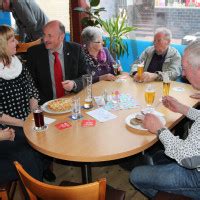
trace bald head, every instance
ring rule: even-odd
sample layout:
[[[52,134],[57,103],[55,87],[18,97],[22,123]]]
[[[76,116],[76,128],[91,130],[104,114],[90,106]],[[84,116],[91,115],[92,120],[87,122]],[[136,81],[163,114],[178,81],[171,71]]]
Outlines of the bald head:
[[[48,49],[52,51],[55,51],[60,48],[61,44],[62,44],[65,37],[65,28],[63,24],[59,21],[58,20],[54,20],[49,22],[44,26],[43,31],[43,40],[46,47]]]

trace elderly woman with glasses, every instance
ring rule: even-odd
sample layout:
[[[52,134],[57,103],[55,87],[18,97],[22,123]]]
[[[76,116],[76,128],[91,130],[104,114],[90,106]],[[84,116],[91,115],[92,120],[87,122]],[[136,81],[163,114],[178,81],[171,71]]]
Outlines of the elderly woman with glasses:
[[[103,80],[109,81],[113,81],[117,78],[114,76],[114,72],[113,65],[115,62],[113,58],[109,52],[107,48],[103,47],[102,31],[99,28],[90,26],[83,29],[81,36],[82,37],[83,49],[85,55],[86,61],[88,67],[87,72],[93,76],[93,82],[97,82]]]

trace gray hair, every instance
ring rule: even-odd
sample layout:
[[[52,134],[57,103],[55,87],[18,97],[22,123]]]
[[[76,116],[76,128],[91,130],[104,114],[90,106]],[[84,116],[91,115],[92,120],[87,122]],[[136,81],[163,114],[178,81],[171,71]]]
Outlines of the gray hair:
[[[163,33],[170,41],[172,38],[172,34],[170,30],[165,27],[160,27],[156,29],[154,35],[158,34],[159,33]]]
[[[199,57],[200,53],[200,39],[199,41],[198,39],[190,43],[189,44],[185,49],[184,52],[184,57],[185,55],[186,53],[188,63],[193,67],[195,68],[200,67],[200,55]]]
[[[89,27],[84,28],[81,34],[81,36],[83,44],[87,44],[86,45],[97,40],[99,38],[97,37],[102,37],[102,30],[100,28],[91,26],[87,26]]]

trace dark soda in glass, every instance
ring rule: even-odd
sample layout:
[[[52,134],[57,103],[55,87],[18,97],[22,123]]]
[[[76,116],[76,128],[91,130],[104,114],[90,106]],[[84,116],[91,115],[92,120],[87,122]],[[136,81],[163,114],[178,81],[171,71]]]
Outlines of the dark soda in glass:
[[[35,109],[33,112],[34,119],[35,123],[35,127],[38,128],[43,128],[44,126],[44,120],[43,111],[42,110],[38,108],[39,109]]]

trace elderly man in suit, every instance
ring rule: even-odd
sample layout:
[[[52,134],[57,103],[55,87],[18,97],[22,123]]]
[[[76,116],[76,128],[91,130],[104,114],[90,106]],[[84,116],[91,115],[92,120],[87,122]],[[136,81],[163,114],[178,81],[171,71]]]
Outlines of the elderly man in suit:
[[[82,75],[86,73],[86,67],[85,60],[83,55],[81,46],[78,44],[64,41],[65,35],[65,28],[60,21],[55,20],[49,22],[44,26],[43,31],[43,44],[38,45],[30,48],[28,51],[27,65],[30,69],[31,74],[39,91],[41,102],[40,100],[40,104],[53,99],[61,97],[70,92],[79,92],[82,88]]]

